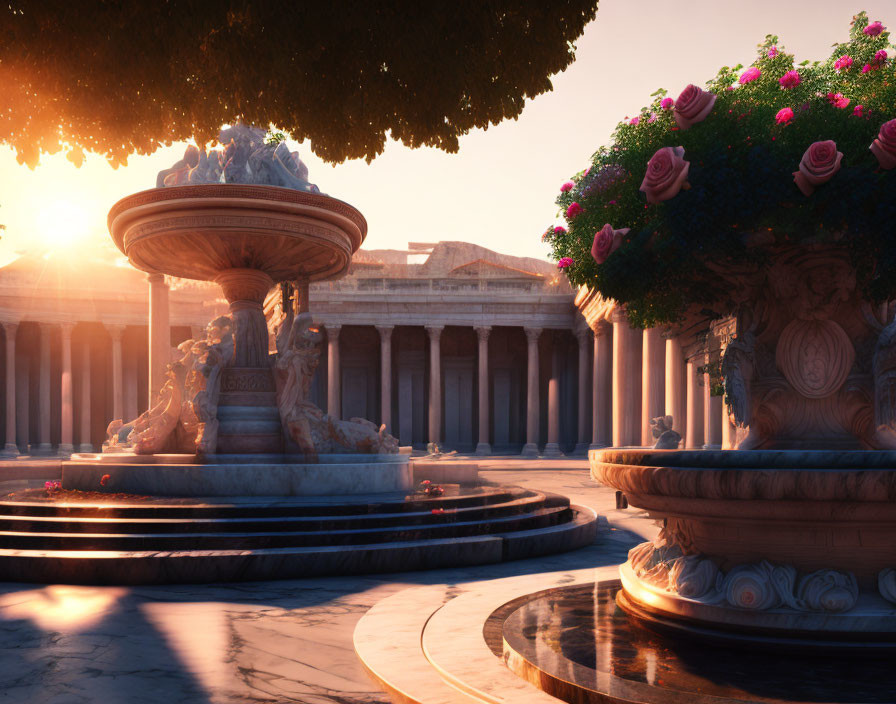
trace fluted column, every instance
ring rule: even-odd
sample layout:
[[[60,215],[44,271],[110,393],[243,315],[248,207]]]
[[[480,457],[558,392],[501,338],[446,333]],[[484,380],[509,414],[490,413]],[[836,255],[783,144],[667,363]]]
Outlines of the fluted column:
[[[46,323],[40,323],[40,347],[39,356],[40,360],[38,384],[38,446],[35,453],[47,455],[52,452],[51,438],[50,383],[51,368],[50,363],[50,326]]]
[[[665,415],[671,415],[673,419],[673,428],[685,438],[687,425],[686,382],[686,365],[680,341],[677,336],[670,336],[666,338],[665,360]]]
[[[111,325],[107,327],[109,332],[112,344],[112,419],[126,422],[129,420],[123,418],[124,408],[123,369],[122,338],[124,326],[118,325]],[[193,339],[197,339],[198,335],[194,334]]]
[[[391,433],[392,386],[392,375],[391,364],[392,358],[391,337],[394,326],[376,326],[381,341],[380,350],[381,365],[380,376],[380,390],[381,402],[380,423],[386,426],[386,432]]]
[[[524,328],[527,339],[527,423],[526,442],[522,451],[522,456],[529,457],[537,457],[539,453],[538,445],[540,404],[539,403],[539,375],[538,342],[542,328]]]
[[[686,394],[687,400],[687,425],[685,437],[685,447],[689,449],[699,449],[703,447],[704,419],[703,412],[704,400],[703,389],[701,384],[703,374],[698,371],[701,365],[702,355],[687,359],[687,390]]]
[[[62,359],[61,380],[61,424],[60,445],[57,452],[61,455],[69,455],[74,451],[73,440],[73,377],[71,341],[73,325],[65,322],[61,327],[61,355]]]
[[[558,335],[555,331],[551,340],[551,374],[548,384],[548,433],[547,442],[543,453],[545,457],[554,458],[565,457],[559,446],[560,436],[560,388],[559,384],[560,376],[560,358],[558,352]]]
[[[91,373],[91,346],[89,339],[84,342],[81,359],[81,385],[80,404],[81,408],[80,437],[79,452],[93,452],[93,447],[91,441],[91,422],[92,418],[91,403],[91,390],[92,386]]]
[[[6,382],[5,389],[6,393],[5,406],[6,420],[5,435],[6,439],[4,448],[1,454],[5,457],[18,457],[19,451],[16,442],[16,345],[17,323],[4,323],[6,362]]]
[[[613,447],[632,446],[640,443],[640,417],[636,408],[639,395],[638,389],[640,380],[639,367],[635,365],[637,352],[636,345],[640,345],[639,331],[632,329],[624,311],[618,310],[612,314],[613,332]]]
[[[341,329],[341,325],[327,325],[328,365],[327,373],[328,377],[328,398],[327,413],[334,418],[341,418],[341,364],[340,359],[339,336]]]
[[[150,317],[149,334],[149,408],[153,407],[158,402],[161,389],[165,382],[167,366],[170,360],[171,338],[169,312],[169,289],[162,274],[150,274],[147,278],[150,287],[149,296],[149,313]]]
[[[489,375],[489,351],[488,342],[491,326],[474,327],[478,337],[478,411],[479,425],[478,442],[474,453],[478,455],[490,455],[492,451],[489,440],[490,436]]]
[[[426,330],[429,337],[430,347],[430,373],[428,418],[429,422],[429,442],[439,444],[440,436],[442,412],[441,370],[440,339],[444,326],[426,326]]]
[[[612,345],[612,326],[605,322],[600,322],[594,333],[594,350],[592,364],[592,437],[590,449],[597,449],[609,446],[612,439]]]
[[[574,450],[575,454],[583,454],[587,452],[589,445],[588,400],[587,388],[594,386],[594,382],[589,378],[589,345],[592,335],[589,329],[575,331],[578,347],[577,412],[577,443]]]
[[[659,328],[648,328],[643,331],[642,344],[642,392],[641,446],[651,446],[655,443],[650,422],[654,418],[665,415],[665,342]]]

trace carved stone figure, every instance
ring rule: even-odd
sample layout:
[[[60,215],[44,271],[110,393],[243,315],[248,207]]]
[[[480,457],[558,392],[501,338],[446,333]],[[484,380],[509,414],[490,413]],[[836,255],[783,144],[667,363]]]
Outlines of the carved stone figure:
[[[221,316],[207,326],[205,340],[189,340],[178,346],[182,358],[168,365],[167,380],[161,392],[159,402],[136,419],[126,424],[120,419],[112,420],[107,429],[107,439],[103,446],[103,452],[133,452],[137,454],[153,454],[165,452],[212,454],[215,450],[217,431],[217,406],[221,372],[233,356],[232,324],[229,317]]]
[[[333,418],[316,407],[309,399],[311,383],[319,362],[322,336],[313,324],[310,313],[301,313],[292,322],[285,345],[275,365],[275,376],[278,392],[278,405],[285,433],[298,447],[308,460],[322,453],[398,453],[398,440],[386,433],[384,425],[379,427],[366,419],[352,418],[347,421]]]
[[[157,187],[210,183],[264,184],[314,193],[320,192],[316,185],[309,183],[307,166],[300,159],[297,152],[290,152],[285,142],[265,143],[266,130],[239,124],[221,131],[218,138],[224,149],[209,151],[192,145],[188,146],[184,156],[169,169],[158,172]]]
[[[874,442],[879,449],[896,449],[896,320],[884,329],[877,341],[873,357],[874,401]]]
[[[733,338],[727,346],[721,362],[721,369],[732,422],[738,430],[739,440],[737,449],[748,449],[756,444],[756,439],[747,441],[751,417],[751,380],[753,373],[753,362],[755,339],[752,333],[748,331],[737,338]]]
[[[654,418],[650,420],[651,430],[653,437],[657,439],[653,449],[677,449],[681,440],[681,435],[672,429],[673,425],[673,417],[669,415]]]

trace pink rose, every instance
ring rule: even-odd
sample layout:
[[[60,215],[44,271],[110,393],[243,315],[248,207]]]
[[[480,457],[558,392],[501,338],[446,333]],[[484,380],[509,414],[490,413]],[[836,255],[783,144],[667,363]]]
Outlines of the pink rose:
[[[789,106],[778,111],[775,118],[776,123],[781,124],[785,124],[792,120],[794,116],[793,110]]]
[[[637,117],[632,118],[629,122],[630,125],[635,126],[639,124],[640,118],[636,116]]]
[[[669,97],[664,97],[660,104],[662,109],[667,110],[672,109],[673,105],[673,99]]]
[[[569,257],[564,257],[559,260],[557,265],[559,269],[567,268],[573,264],[574,260]]]
[[[590,166],[585,168],[583,175],[585,177],[587,177],[590,172]]]
[[[853,114],[855,116],[862,117],[863,115],[863,105],[859,104],[854,107]]]
[[[878,138],[873,141],[869,148],[877,159],[881,168],[888,170],[896,167],[896,118],[883,124],[880,129]]]
[[[886,29],[880,21],[875,21],[866,26],[863,30],[863,33],[869,36],[876,36]]]
[[[711,111],[716,100],[716,96],[701,89],[690,83],[682,92],[675,102],[674,115],[677,125],[683,130],[705,119]]]
[[[629,228],[624,228],[616,230],[609,224],[605,224],[601,230],[596,231],[591,250],[591,254],[597,264],[602,264],[617,249],[621,246],[622,238],[629,232]]]
[[[767,50],[767,55],[769,58],[773,58],[778,55],[778,51],[776,46],[773,46]]]
[[[656,203],[673,198],[683,188],[688,188],[687,179],[689,168],[689,162],[684,159],[684,147],[665,147],[658,150],[648,162],[646,173],[640,187],[641,191],[645,193],[648,203]]]
[[[554,226],[553,231],[554,235],[562,235],[567,233],[567,229],[561,226]]]
[[[886,62],[888,56],[886,49],[881,49],[875,53],[874,58],[874,62],[877,64],[882,64]]]
[[[838,71],[842,69],[848,69],[853,63],[853,59],[848,55],[843,55],[836,60],[834,64],[834,68]]]
[[[572,202],[568,207],[566,211],[566,217],[568,221],[571,220],[583,212],[584,208],[576,202]]]
[[[789,70],[779,80],[779,84],[786,89],[790,89],[795,87],[800,84],[801,78],[797,70]]]
[[[835,107],[840,109],[844,109],[850,104],[850,99],[846,98],[840,93],[828,93],[827,98],[828,102]]]
[[[861,70],[861,73],[864,74],[870,72],[871,68],[870,64],[865,63],[867,64],[864,64]]]
[[[761,72],[759,68],[755,67],[750,67],[741,75],[739,79],[739,83],[743,85],[753,81],[757,79],[761,76]]]
[[[573,189],[574,185],[575,184],[571,181],[567,181],[561,185],[560,190],[562,192],[567,192]]]
[[[795,183],[804,195],[810,196],[816,187],[830,180],[840,168],[843,154],[837,150],[836,143],[831,140],[815,142],[807,149],[802,158],[799,167],[799,171],[793,173]]]

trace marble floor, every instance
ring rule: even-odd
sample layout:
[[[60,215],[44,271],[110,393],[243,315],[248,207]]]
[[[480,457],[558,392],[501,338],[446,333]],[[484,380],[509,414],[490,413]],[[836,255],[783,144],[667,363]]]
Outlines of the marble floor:
[[[86,587],[0,583],[0,702],[13,704],[166,703],[302,702],[308,704],[358,704],[388,701],[363,671],[352,648],[352,634],[357,620],[378,601],[407,587],[432,584],[452,585],[499,578],[620,563],[630,546],[656,535],[656,526],[638,509],[616,510],[614,491],[591,482],[585,460],[535,460],[497,459],[481,462],[481,476],[487,480],[558,492],[606,517],[610,525],[591,546],[563,555],[487,566],[371,576],[214,585],[179,585],[167,587]]]

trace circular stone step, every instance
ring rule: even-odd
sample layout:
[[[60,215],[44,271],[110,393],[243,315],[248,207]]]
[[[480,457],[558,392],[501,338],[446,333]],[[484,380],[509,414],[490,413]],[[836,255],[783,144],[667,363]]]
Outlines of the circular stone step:
[[[595,517],[584,509],[572,508],[564,497],[511,487],[447,485],[443,496],[430,498],[421,494],[284,499],[206,498],[191,500],[151,497],[138,504],[135,497],[77,502],[68,501],[71,492],[63,492],[62,502],[10,500],[35,493],[19,490],[0,499],[0,569],[7,580],[93,584],[128,584],[254,580],[421,569],[484,564],[569,550],[593,541]]]

